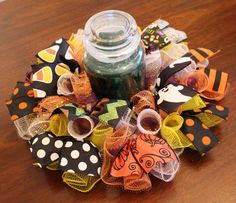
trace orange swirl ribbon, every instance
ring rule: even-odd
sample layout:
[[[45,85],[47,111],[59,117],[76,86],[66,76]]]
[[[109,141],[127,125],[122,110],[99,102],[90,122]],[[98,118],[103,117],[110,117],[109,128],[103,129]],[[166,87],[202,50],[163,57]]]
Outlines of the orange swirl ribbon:
[[[146,174],[152,172],[152,170],[158,171],[158,168],[161,166],[162,169],[167,165],[172,162],[179,162],[178,158],[174,152],[164,140],[153,135],[140,134],[136,138],[129,140],[127,144],[123,148],[115,159],[112,165],[110,173],[112,177],[123,177],[126,179],[127,177],[139,180],[139,178],[144,176]]]

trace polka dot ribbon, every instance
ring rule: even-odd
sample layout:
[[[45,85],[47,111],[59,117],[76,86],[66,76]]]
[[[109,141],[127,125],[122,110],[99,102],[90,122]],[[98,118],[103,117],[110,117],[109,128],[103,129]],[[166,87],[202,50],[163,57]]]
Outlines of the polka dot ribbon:
[[[200,154],[203,154],[207,152],[218,143],[218,141],[217,137],[213,135],[213,134],[205,124],[201,122],[198,118],[190,116],[184,116],[184,123],[181,129],[181,130],[193,144]]]
[[[198,150],[201,155],[207,152],[218,143],[217,137],[213,134],[209,128],[214,126],[218,124],[224,120],[228,118],[228,108],[210,103],[206,103],[202,108],[193,108],[193,110],[183,111],[181,115],[176,114],[175,117],[172,113],[164,119],[162,128],[161,132],[163,137],[165,138],[172,148],[182,148],[189,147]],[[174,137],[170,136],[170,131],[166,131],[168,128],[174,131],[175,133],[179,132],[179,135]],[[185,134],[186,138],[182,136]],[[200,104],[196,103],[196,106]],[[181,120],[181,123],[177,122]],[[190,104],[187,106],[191,106]],[[199,102],[202,103],[203,101]],[[179,125],[176,124],[179,123]],[[188,140],[185,139],[188,138]]]
[[[97,149],[93,144],[88,141],[78,141],[70,137],[56,137],[51,133],[44,133],[34,137],[29,141],[30,145],[30,149],[32,153],[34,158],[36,161],[38,166],[42,167],[46,167],[53,163],[58,162],[58,166],[54,168],[56,168],[70,173],[81,174],[94,177],[99,177],[101,169],[101,158],[100,154]]]
[[[5,101],[6,104],[8,109],[11,116],[11,120],[14,121],[22,117],[30,114],[34,112],[38,102],[38,100],[34,98],[33,88],[31,84],[27,82],[17,82],[17,84],[14,89],[11,97],[9,100]]]

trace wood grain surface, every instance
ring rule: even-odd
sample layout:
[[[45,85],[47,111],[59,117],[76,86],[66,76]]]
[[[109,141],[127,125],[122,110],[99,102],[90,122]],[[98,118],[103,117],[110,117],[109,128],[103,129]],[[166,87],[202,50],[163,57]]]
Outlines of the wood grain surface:
[[[210,0],[180,0],[176,1],[160,0],[156,1],[152,0],[119,1],[107,0],[63,0],[59,1],[49,0],[7,0],[0,3],[0,103],[0,202],[15,202],[19,203],[36,202],[131,202],[194,203],[232,203],[236,201],[236,76],[236,1]],[[67,38],[79,28],[83,28],[86,21],[90,16],[100,11],[109,9],[119,9],[130,13],[136,20],[139,26],[143,28],[154,20],[160,17],[170,22],[173,27],[185,31],[188,35],[190,48],[201,47],[222,49],[222,52],[210,60],[210,67],[220,69],[229,73],[231,86],[230,93],[219,103],[230,108],[230,115],[229,120],[214,128],[214,132],[221,142],[205,156],[201,158],[197,153],[187,149],[181,157],[181,169],[172,183],[165,183],[152,177],[153,186],[151,191],[140,193],[126,192],[119,188],[108,187],[100,181],[91,192],[86,194],[75,191],[63,183],[61,179],[61,172],[54,172],[37,168],[32,165],[33,160],[26,142],[17,137],[16,129],[10,119],[7,109],[4,104],[4,100],[9,98],[12,90],[18,80],[23,80],[25,73],[30,65],[35,63],[35,54],[52,43],[56,39],[62,37]]]

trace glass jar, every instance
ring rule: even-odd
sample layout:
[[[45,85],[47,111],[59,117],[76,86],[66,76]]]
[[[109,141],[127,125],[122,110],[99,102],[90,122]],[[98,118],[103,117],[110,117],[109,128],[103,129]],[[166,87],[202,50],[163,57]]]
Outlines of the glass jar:
[[[108,10],[96,14],[88,20],[85,26],[84,46],[86,50],[83,61],[85,70],[87,73],[94,91],[98,98],[103,98],[105,97],[117,99],[124,99],[129,100],[131,96],[144,88],[144,51],[140,43],[140,35],[138,31],[136,23],[133,17],[127,13],[116,10]]]

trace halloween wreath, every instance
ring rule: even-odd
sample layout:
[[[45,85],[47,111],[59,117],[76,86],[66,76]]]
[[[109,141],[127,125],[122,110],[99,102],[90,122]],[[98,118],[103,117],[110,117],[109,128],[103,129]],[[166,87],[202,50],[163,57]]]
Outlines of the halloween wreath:
[[[135,191],[143,191],[151,188],[150,175],[167,182],[171,181],[179,170],[181,154],[186,147],[198,151],[202,156],[218,143],[217,137],[209,129],[228,118],[228,108],[210,102],[222,100],[229,88],[228,74],[219,70],[210,68],[208,59],[220,52],[212,49],[202,48],[188,49],[187,36],[184,32],[172,28],[167,21],[159,19],[141,31],[141,43],[145,52],[145,88],[139,91],[128,100],[113,98],[97,98],[90,83],[90,79],[84,69],[83,58],[85,50],[83,44],[84,32],[81,28],[67,40],[62,38],[55,41],[52,45],[36,54],[37,63],[27,73],[24,82],[17,82],[10,99],[5,102],[20,137],[28,141],[30,150],[34,159],[34,165],[43,168],[63,171],[62,180],[71,187],[82,192],[89,192],[99,180],[108,185],[122,187],[126,190]]]

